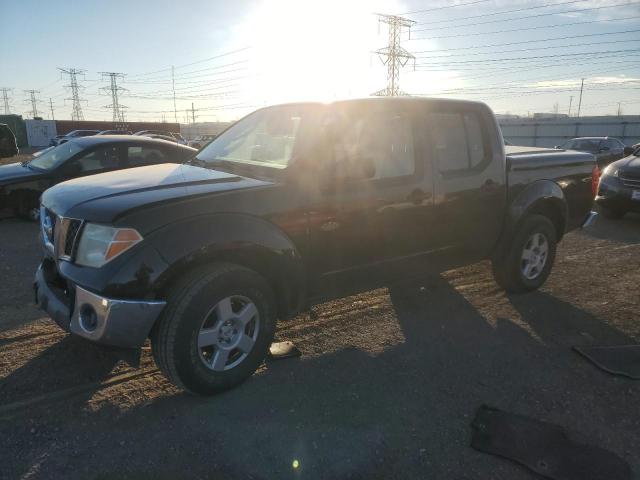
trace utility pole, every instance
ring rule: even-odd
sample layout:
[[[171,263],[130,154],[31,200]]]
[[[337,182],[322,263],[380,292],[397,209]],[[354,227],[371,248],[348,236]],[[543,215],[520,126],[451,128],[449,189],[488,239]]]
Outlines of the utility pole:
[[[9,115],[11,110],[10,103],[10,98],[7,94],[12,91],[12,89],[7,87],[0,87],[0,92],[2,92],[3,107],[4,113],[5,115]]]
[[[617,116],[621,116],[622,115],[621,104],[623,102],[618,102]]]
[[[35,90],[25,90],[24,92],[28,94],[30,98],[25,100],[25,103],[30,103],[32,110],[28,113],[32,116],[31,117],[35,119],[38,115],[37,104],[40,103],[40,100],[36,98],[36,94],[40,93],[39,91]]]
[[[573,96],[570,96],[570,100],[569,107],[568,115],[570,118],[571,114],[571,111]]]
[[[192,106],[191,110],[192,116],[192,123],[195,124],[195,113],[194,104],[192,101]]]
[[[171,69],[172,79],[173,100],[174,108],[174,117],[175,123],[178,123],[177,114],[176,100],[175,91],[175,74],[174,70],[175,70],[174,66],[172,65]]]
[[[583,92],[584,82],[584,78],[582,78],[581,83],[580,93],[579,98],[579,102],[577,115],[578,119],[580,117],[581,107]]]
[[[379,55],[383,64],[387,66],[387,87],[374,93],[377,96],[396,96],[405,94],[399,88],[399,81],[400,69],[406,65],[410,59],[415,61],[415,57],[412,54],[402,47],[400,43],[402,30],[404,28],[410,29],[416,22],[399,16],[382,14],[378,14],[378,22],[388,24],[388,45],[374,52]]]
[[[124,110],[127,106],[119,104],[119,93],[127,90],[117,85],[117,79],[124,79],[124,74],[117,72],[100,72],[103,77],[103,81],[106,77],[110,82],[109,86],[101,87],[101,89],[107,93],[110,93],[112,99],[112,103],[103,107],[112,109],[112,120],[117,129],[119,125],[124,127],[125,120],[124,115]]]
[[[79,91],[82,87],[78,84],[77,77],[79,75],[84,75],[85,70],[83,70],[72,68],[59,68],[63,75],[68,75],[70,82],[65,86],[71,90],[71,97],[64,100],[72,100],[72,112],[71,119],[74,121],[79,121],[84,120],[81,104],[84,100],[80,99]]]
[[[51,112],[51,116],[52,120],[55,120],[53,104],[51,96],[49,99],[50,108]]]

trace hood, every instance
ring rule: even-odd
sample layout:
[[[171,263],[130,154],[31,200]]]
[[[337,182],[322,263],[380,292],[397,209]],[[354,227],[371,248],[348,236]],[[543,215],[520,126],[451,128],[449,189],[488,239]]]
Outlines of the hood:
[[[133,168],[79,178],[61,183],[45,191],[42,197],[42,204],[59,215],[99,222],[109,222],[135,209],[155,204],[178,201],[192,197],[216,194],[233,190],[270,185],[266,182],[220,171],[184,164],[162,164],[151,166]]]
[[[611,163],[608,167],[610,167],[613,169],[618,169],[620,175],[627,175],[635,177],[640,177],[640,157],[638,156],[631,155]]]
[[[0,185],[8,184],[24,180],[28,180],[42,176],[44,172],[30,169],[30,168],[20,163],[9,164],[0,166]]]

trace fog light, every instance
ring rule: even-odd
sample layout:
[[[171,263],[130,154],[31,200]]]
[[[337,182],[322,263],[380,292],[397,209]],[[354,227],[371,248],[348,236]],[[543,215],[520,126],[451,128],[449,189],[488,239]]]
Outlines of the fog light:
[[[79,316],[79,324],[85,331],[89,332],[93,332],[97,328],[98,324],[98,319],[97,314],[95,310],[92,306],[87,304],[83,304],[80,309]]]

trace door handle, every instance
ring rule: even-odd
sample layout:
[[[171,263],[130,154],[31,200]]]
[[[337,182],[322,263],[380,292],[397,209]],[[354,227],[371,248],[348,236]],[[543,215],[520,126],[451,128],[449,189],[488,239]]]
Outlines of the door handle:
[[[421,189],[415,189],[407,196],[407,200],[417,205],[422,204],[425,200],[429,200],[433,195],[429,192],[425,192]]]

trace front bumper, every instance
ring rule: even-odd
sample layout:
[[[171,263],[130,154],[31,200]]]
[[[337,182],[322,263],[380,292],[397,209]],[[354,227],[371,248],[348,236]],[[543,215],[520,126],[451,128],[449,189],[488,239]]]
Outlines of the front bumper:
[[[624,185],[618,178],[612,177],[602,177],[599,185],[598,194],[595,199],[595,203],[603,207],[625,211],[635,211],[640,212],[640,200],[633,199],[633,189]]]
[[[95,294],[76,285],[68,295],[64,290],[47,282],[47,276],[41,265],[37,270],[34,283],[36,302],[56,323],[66,330],[95,342],[118,347],[136,348],[143,345],[153,325],[166,305],[165,301],[139,301],[112,299]]]

